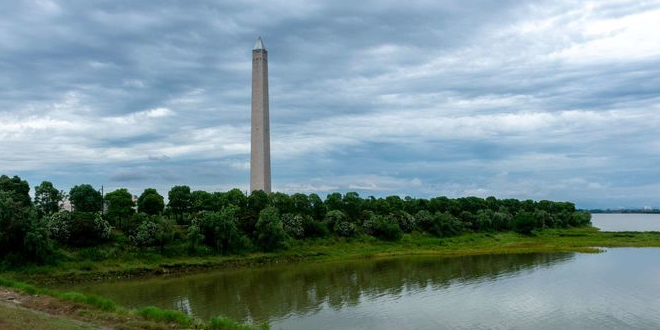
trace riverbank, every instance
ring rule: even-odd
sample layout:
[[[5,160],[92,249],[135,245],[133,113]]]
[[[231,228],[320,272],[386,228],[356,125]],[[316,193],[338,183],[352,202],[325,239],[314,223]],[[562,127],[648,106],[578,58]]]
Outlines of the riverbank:
[[[270,328],[266,323],[258,328],[253,326],[239,323],[223,317],[215,317],[207,322],[194,318],[180,311],[168,310],[152,307],[144,307],[137,309],[128,309],[120,306],[111,300],[102,297],[74,292],[62,292],[40,288],[24,283],[0,278],[0,329],[7,330],[31,330],[36,328],[43,330],[83,330],[88,329],[153,330],[177,330],[182,329],[219,330],[266,330]]]
[[[113,246],[96,247],[91,254],[89,250],[68,251],[68,260],[60,262],[54,265],[25,267],[0,273],[0,277],[11,278],[46,285],[56,283],[90,281],[194,272],[209,270],[250,267],[271,264],[387,257],[403,255],[435,255],[441,257],[451,257],[471,255],[552,252],[582,252],[591,253],[599,251],[598,247],[660,247],[660,232],[601,232],[594,228],[574,228],[572,229],[549,229],[527,236],[511,232],[466,234],[449,238],[438,238],[428,235],[406,235],[398,242],[388,242],[370,238],[364,238],[351,240],[331,239],[293,242],[287,250],[275,253],[256,253],[243,255],[221,256],[216,255],[204,256],[169,256],[157,253],[134,251],[119,251]]]

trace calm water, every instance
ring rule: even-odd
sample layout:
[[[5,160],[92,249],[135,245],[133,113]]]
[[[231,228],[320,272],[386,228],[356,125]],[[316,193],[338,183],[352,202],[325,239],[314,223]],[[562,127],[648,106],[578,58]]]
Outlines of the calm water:
[[[184,310],[201,318],[207,318],[220,314],[244,321],[270,321],[273,328],[298,329],[501,329],[660,329],[660,249],[653,248],[637,249],[609,249],[601,254],[537,254],[467,257],[444,259],[425,257],[283,266],[180,277],[81,285],[71,289],[108,296],[127,306],[153,305]]]
[[[595,227],[599,228],[603,231],[660,231],[660,214],[592,214],[592,222]]]

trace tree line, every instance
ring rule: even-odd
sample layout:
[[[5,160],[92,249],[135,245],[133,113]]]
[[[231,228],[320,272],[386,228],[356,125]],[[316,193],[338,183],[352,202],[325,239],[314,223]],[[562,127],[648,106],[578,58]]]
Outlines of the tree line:
[[[255,251],[273,251],[286,248],[291,241],[331,238],[355,238],[369,236],[384,240],[397,241],[405,234],[416,233],[441,237],[448,237],[467,232],[488,232],[515,231],[526,235],[545,228],[560,228],[590,226],[590,213],[577,211],[573,203],[562,202],[470,197],[457,198],[437,197],[429,199],[393,196],[378,198],[371,196],[364,198],[355,192],[328,194],[324,200],[318,194],[288,194],[277,192],[268,194],[262,191],[255,191],[247,195],[238,189],[222,192],[191,191],[186,185],[172,187],[167,194],[168,204],[156,189],[146,188],[135,201],[127,189],[119,189],[104,195],[88,183],[75,186],[67,193],[56,189],[51,182],[45,181],[35,187],[34,199],[30,197],[30,185],[18,176],[10,177],[3,174],[0,178],[0,260],[7,264],[26,262],[44,262],[56,258],[60,248],[98,246],[114,240],[135,249],[163,252],[169,247],[177,246],[190,254],[211,253],[231,254]],[[71,203],[74,211],[62,210],[61,203],[66,197]]]

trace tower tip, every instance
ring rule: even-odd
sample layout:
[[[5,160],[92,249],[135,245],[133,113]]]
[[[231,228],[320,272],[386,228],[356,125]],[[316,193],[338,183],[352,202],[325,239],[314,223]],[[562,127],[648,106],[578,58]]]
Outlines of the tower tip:
[[[258,37],[258,38],[253,49],[254,50],[265,50],[265,47],[263,41],[261,37]]]

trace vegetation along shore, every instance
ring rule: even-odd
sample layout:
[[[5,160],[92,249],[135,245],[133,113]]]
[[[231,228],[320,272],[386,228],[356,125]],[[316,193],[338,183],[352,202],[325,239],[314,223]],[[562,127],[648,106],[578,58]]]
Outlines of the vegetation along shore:
[[[89,184],[75,186],[67,193],[58,190],[48,181],[35,187],[34,199],[29,195],[30,185],[20,178],[2,175],[0,179],[0,284],[11,294],[39,294],[64,304],[84,304],[72,309],[102,308],[103,298],[39,289],[23,282],[46,286],[57,282],[98,280],[304,261],[327,261],[351,258],[372,258],[419,254],[449,257],[466,255],[545,252],[597,252],[600,247],[637,246],[660,246],[660,233],[615,233],[601,232],[591,226],[590,213],[578,211],[571,202],[561,202],[469,197],[455,199],[438,197],[428,199],[392,196],[384,198],[362,197],[355,192],[330,194],[324,199],[317,195],[254,192],[247,196],[237,189],[226,192],[191,191],[188,186],[175,186],[168,193],[168,204],[158,190],[147,188],[133,203],[133,197],[125,188],[103,195]],[[184,314],[153,309],[130,311],[107,301],[113,307],[104,312],[141,322],[167,322],[196,328],[233,329],[226,319],[216,319],[216,326],[189,318],[184,323],[174,320]],[[9,319],[20,320],[23,310],[8,310],[4,301],[0,309]],[[72,203],[73,211],[60,210],[64,197]],[[170,317],[156,316],[165,313],[174,313]],[[122,323],[126,329],[138,328]]]

